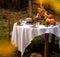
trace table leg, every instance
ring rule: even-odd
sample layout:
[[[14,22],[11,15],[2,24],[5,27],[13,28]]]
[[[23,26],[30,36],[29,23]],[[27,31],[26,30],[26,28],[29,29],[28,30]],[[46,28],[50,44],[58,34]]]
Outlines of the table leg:
[[[48,45],[49,45],[48,41],[49,37],[49,34],[45,34],[45,41],[44,52],[44,57],[48,57]]]

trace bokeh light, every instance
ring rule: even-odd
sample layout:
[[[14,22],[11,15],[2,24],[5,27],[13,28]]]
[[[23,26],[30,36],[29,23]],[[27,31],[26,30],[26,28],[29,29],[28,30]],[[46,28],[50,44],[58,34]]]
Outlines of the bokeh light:
[[[45,5],[45,4],[50,5],[52,9],[53,9],[58,13],[60,13],[60,0],[37,0],[35,1],[39,4],[41,4],[41,3]]]

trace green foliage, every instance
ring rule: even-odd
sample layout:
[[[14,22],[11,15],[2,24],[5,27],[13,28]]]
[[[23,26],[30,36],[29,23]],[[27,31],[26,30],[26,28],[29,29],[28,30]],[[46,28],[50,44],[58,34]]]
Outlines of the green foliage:
[[[44,48],[44,42],[42,38],[43,37],[37,36],[31,41],[31,47],[33,52],[39,52],[43,54]]]
[[[32,40],[30,44],[25,50],[23,57],[29,57],[31,53],[36,52],[43,54],[44,48],[44,44],[42,43],[44,43],[42,38],[39,36],[41,35],[37,36]]]
[[[31,42],[32,47],[33,45],[37,45],[37,46],[44,41],[42,39],[40,36],[36,36]]]
[[[45,21],[45,25],[49,25],[51,23],[49,21]]]

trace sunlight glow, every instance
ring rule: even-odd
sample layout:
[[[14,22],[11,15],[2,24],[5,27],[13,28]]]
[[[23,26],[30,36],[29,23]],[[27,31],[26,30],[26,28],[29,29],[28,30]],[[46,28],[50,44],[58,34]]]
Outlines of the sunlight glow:
[[[16,47],[10,44],[7,45],[5,44],[1,46],[0,49],[0,55],[6,56],[4,57],[10,56],[15,52],[16,48]]]
[[[37,3],[41,5],[41,4],[45,4],[43,5],[48,4],[49,4],[53,10],[54,9],[56,12],[60,13],[60,0],[36,0]]]

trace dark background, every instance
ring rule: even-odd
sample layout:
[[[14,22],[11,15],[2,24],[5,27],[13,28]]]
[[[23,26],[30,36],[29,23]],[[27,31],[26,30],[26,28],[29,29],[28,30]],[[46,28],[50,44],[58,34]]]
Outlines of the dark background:
[[[19,9],[17,10],[23,9],[27,9],[28,4],[28,0],[0,0],[0,8],[13,9]]]

